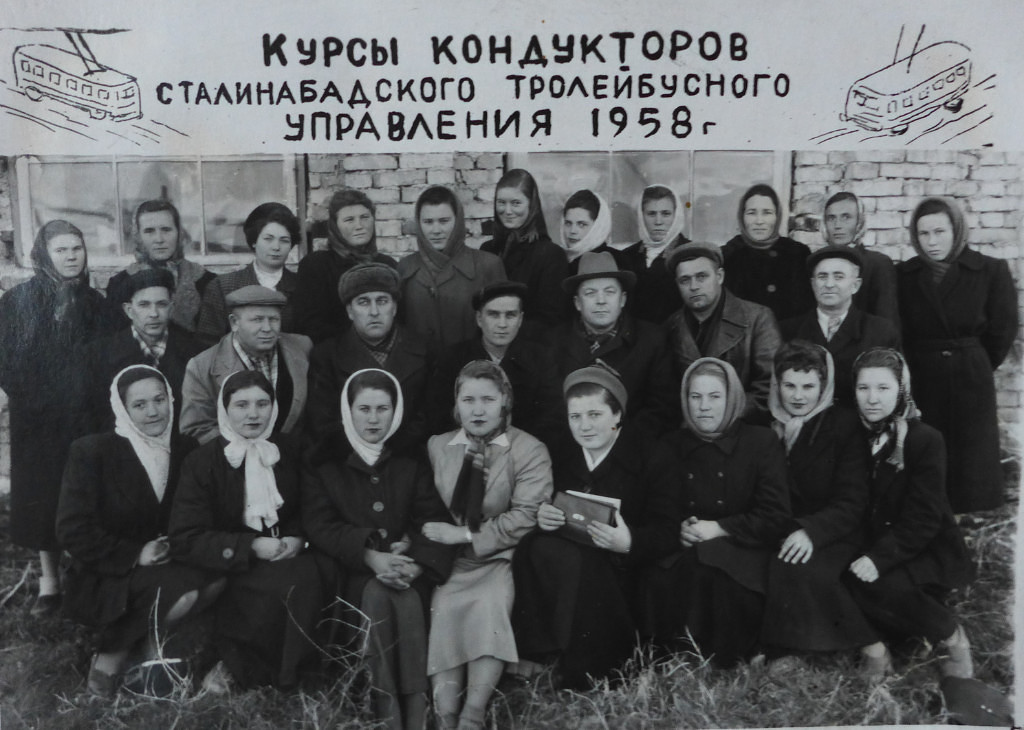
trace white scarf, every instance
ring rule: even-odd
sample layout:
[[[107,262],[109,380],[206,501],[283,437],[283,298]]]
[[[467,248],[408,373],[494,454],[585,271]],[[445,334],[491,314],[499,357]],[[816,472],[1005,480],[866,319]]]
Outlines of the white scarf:
[[[682,208],[679,197],[669,186],[661,184],[646,186],[644,192],[653,187],[665,188],[673,192],[673,201],[675,205],[675,214],[669,229],[663,239],[657,242],[652,240],[648,231],[644,217],[642,202],[637,211],[638,221],[638,227],[641,234],[641,242],[644,248],[646,260],[646,266],[650,268],[655,258],[664,251],[666,246],[677,238],[682,232],[685,222],[685,214]],[[644,197],[641,193],[641,202]]]
[[[352,374],[346,381],[341,394],[340,408],[344,432],[350,444],[356,453],[370,466],[375,465],[379,459],[386,443],[397,431],[401,424],[404,412],[404,401],[399,381],[389,372],[373,368],[360,370]],[[350,384],[356,376],[368,372],[377,372],[384,373],[393,382],[397,396],[397,401],[394,405],[394,413],[390,428],[383,439],[377,443],[370,443],[363,439],[355,429],[348,397]]]
[[[158,501],[162,502],[166,489],[169,473],[171,449],[170,445],[173,431],[173,415],[171,415],[163,432],[157,436],[150,436],[142,432],[132,420],[118,392],[118,384],[122,376],[129,370],[136,368],[142,368],[149,371],[165,385],[168,401],[168,406],[173,414],[173,397],[167,380],[159,370],[145,365],[132,365],[120,371],[115,377],[110,387],[110,402],[115,418],[115,433],[128,440],[136,455],[146,472]]]
[[[585,253],[592,251],[608,241],[611,233],[612,223],[610,208],[602,197],[594,192],[599,204],[598,216],[582,239],[574,244],[571,244],[565,240],[564,226],[562,230],[562,245],[566,252],[568,259],[571,262],[577,259]]]
[[[804,424],[833,405],[834,391],[834,363],[831,353],[821,347],[825,354],[826,364],[826,377],[822,383],[822,387],[817,404],[805,416],[794,416],[787,411],[781,400],[779,384],[773,368],[771,379],[769,398],[769,409],[774,419],[772,426],[777,435],[784,441],[785,449],[788,454],[797,440]]]
[[[277,489],[273,466],[280,460],[280,452],[277,446],[267,440],[277,420],[278,407],[275,399],[267,425],[260,435],[252,439],[242,436],[231,425],[223,400],[224,385],[231,379],[230,375],[223,381],[217,401],[219,433],[229,442],[224,449],[225,457],[232,468],[237,468],[245,461],[245,496],[244,521],[247,526],[258,531],[274,526],[278,521],[277,510],[285,504]]]

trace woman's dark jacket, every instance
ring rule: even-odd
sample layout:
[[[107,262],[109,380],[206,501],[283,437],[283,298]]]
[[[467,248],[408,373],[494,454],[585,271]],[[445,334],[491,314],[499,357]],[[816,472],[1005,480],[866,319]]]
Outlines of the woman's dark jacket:
[[[725,275],[725,286],[739,298],[766,306],[771,309],[778,321],[798,316],[814,308],[816,304],[810,284],[810,276],[805,263],[811,251],[807,246],[786,237],[779,237],[769,249],[759,249],[751,246],[738,234],[722,247]]]
[[[524,311],[527,323],[538,323],[546,327],[551,327],[563,321],[569,311],[567,304],[569,297],[562,288],[562,281],[568,276],[568,261],[563,249],[546,236],[541,236],[532,242],[517,241],[511,245],[493,238],[481,244],[481,250],[499,256],[502,260],[507,275],[510,280],[526,284],[528,288],[524,303]],[[509,250],[505,251],[506,246],[511,246]]]

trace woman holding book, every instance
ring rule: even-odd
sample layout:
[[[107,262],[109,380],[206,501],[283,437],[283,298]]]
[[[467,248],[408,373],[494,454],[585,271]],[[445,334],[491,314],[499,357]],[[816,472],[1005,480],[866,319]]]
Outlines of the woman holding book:
[[[575,442],[554,452],[555,502],[541,505],[537,513],[539,530],[522,542],[513,563],[517,597],[512,619],[520,654],[533,662],[556,661],[561,687],[586,688],[592,678],[607,676],[628,659],[636,643],[636,579],[640,569],[673,552],[678,517],[674,508],[671,460],[662,447],[620,426],[628,397],[623,383],[611,369],[597,365],[573,371],[563,384],[569,426]]]

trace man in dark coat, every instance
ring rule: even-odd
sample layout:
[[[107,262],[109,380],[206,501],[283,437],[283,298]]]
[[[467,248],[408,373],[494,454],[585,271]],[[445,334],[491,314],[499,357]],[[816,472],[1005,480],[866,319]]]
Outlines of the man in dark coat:
[[[627,295],[637,280],[634,273],[620,270],[610,252],[591,252],[581,256],[578,274],[563,280],[563,289],[573,295],[573,303],[580,317],[562,326],[553,332],[553,344],[560,380],[572,372],[600,360],[617,372],[628,392],[627,422],[650,437],[656,437],[677,425],[681,419],[678,385],[673,385],[665,332],[656,325],[635,319],[623,311]]]
[[[562,431],[564,416],[561,393],[551,350],[542,344],[519,336],[524,319],[523,302],[528,288],[523,284],[506,280],[488,285],[475,294],[472,301],[480,334],[452,347],[440,361],[435,380],[434,432],[448,431],[456,426],[452,417],[454,402],[454,383],[459,372],[464,365],[473,360],[492,360],[498,363],[508,376],[513,392],[513,421],[515,426],[534,436],[552,448],[556,438]]]
[[[817,308],[803,315],[783,321],[780,326],[784,340],[802,339],[825,347],[833,356],[835,367],[835,403],[849,407],[854,407],[852,367],[858,355],[873,347],[900,348],[900,334],[890,320],[861,311],[853,302],[862,282],[860,275],[862,261],[858,249],[846,246],[828,246],[814,252],[807,260]]]
[[[392,449],[399,453],[409,447],[422,445],[430,433],[426,411],[429,376],[434,366],[433,357],[424,341],[411,331],[396,324],[400,287],[398,272],[386,263],[358,264],[342,274],[338,286],[338,295],[351,322],[347,331],[316,345],[311,355],[309,377],[310,399],[307,424],[311,441],[316,442],[341,424],[340,396],[346,380],[355,372],[368,368],[379,368],[391,373],[401,384],[406,414],[401,427],[390,442]]]
[[[692,243],[675,247],[667,253],[666,265],[673,273],[684,304],[666,323],[675,371],[674,380],[678,383],[688,366],[701,357],[713,357],[726,361],[734,367],[747,395],[745,419],[764,424],[768,423],[768,404],[773,358],[782,340],[774,316],[767,307],[741,299],[724,288],[725,275],[721,253],[714,245]]]
[[[130,325],[114,333],[93,341],[83,347],[81,359],[86,372],[85,402],[80,432],[84,434],[106,431],[113,429],[114,417],[109,404],[109,391],[114,378],[120,371],[131,365],[144,364],[154,366],[167,378],[174,400],[174,419],[177,424],[182,402],[182,386],[188,361],[204,349],[192,335],[169,320],[174,287],[174,276],[166,269],[143,269],[129,276],[125,281],[123,290],[128,299],[122,306]]]

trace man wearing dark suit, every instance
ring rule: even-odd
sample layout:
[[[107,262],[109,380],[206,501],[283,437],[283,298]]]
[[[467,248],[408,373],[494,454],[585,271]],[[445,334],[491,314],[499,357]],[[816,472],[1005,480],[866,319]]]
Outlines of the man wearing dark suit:
[[[862,257],[856,248],[845,246],[827,246],[812,253],[807,262],[817,306],[815,310],[780,323],[784,340],[801,339],[826,347],[833,356],[836,376],[835,403],[849,407],[855,406],[852,377],[852,365],[859,354],[873,347],[900,348],[899,332],[890,320],[864,312],[853,305],[854,296],[861,286],[860,270]]]

